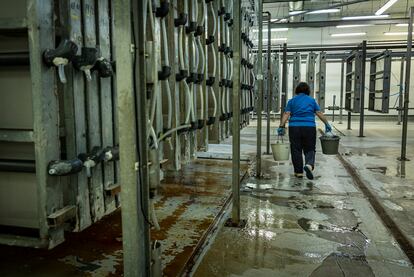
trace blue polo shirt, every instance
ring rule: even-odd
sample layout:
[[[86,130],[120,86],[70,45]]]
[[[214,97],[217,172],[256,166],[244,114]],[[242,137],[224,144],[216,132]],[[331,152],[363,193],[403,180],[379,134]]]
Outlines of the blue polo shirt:
[[[316,127],[315,118],[315,112],[320,111],[320,106],[316,103],[315,99],[303,93],[301,93],[289,100],[285,109],[285,112],[289,112],[291,113],[289,121],[289,126],[297,126]]]

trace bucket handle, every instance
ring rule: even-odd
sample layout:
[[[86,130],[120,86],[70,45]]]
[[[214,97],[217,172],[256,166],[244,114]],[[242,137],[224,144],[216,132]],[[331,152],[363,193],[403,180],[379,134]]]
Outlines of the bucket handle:
[[[278,135],[277,138],[277,143],[281,142],[280,141],[280,139],[283,144],[284,142],[284,136]]]

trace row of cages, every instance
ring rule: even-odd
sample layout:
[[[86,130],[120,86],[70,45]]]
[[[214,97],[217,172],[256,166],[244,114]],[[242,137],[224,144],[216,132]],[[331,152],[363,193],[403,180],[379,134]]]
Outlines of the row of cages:
[[[11,13],[17,17],[10,20],[7,12],[0,12],[0,26],[0,34],[3,42],[0,46],[0,63],[1,97],[7,101],[0,101],[0,243],[27,246],[52,248],[64,241],[64,231],[81,231],[117,209],[121,203],[119,195],[121,188],[119,177],[118,114],[122,111],[117,102],[116,66],[114,34],[116,30],[113,18],[113,1],[109,0],[34,0],[28,5],[25,0],[7,1],[3,5],[17,9]],[[150,197],[154,197],[164,176],[177,171],[196,158],[198,151],[207,151],[209,143],[219,143],[231,135],[233,117],[232,102],[233,75],[233,2],[229,0],[172,0],[168,1],[148,0],[144,14],[146,25],[146,52],[147,99]],[[257,24],[252,1],[242,1],[241,59],[240,128],[248,125],[254,104],[255,73],[251,53],[254,35],[249,31]],[[131,49],[137,44],[135,34],[131,39]],[[137,58],[131,53],[131,58],[135,63]]]
[[[360,96],[362,91],[368,90],[368,110],[373,112],[384,113],[389,113],[391,82],[392,51],[386,50],[380,53],[372,53],[366,62],[362,62],[362,51],[358,50],[344,55],[345,69],[344,75],[345,81],[345,103],[343,108],[347,111],[354,113],[359,113],[361,106]],[[292,82],[292,96],[298,83],[304,81],[309,84],[311,91],[311,96],[314,97],[323,112],[327,109],[340,108],[338,107],[325,107],[327,72],[327,62],[329,55],[327,52],[323,51],[318,53],[310,52],[305,54],[299,52],[293,53],[287,61],[292,67],[290,79]],[[281,80],[283,76],[281,60],[282,54],[271,52],[271,54],[263,53],[263,74],[264,78],[263,91],[263,110],[267,112],[269,103],[271,105],[269,111],[275,113],[279,113],[283,104],[281,100],[284,95],[288,96],[289,93],[281,90]],[[369,63],[369,85],[362,84],[362,67]],[[306,70],[305,75],[301,72],[303,68],[302,63],[306,63]],[[255,89],[255,99],[258,100],[258,88],[256,84]],[[257,52],[253,55],[253,60],[257,61]],[[339,64],[338,55],[334,54],[335,59]],[[290,75],[287,71],[285,74]],[[339,89],[340,83],[337,84]],[[271,101],[267,100],[271,97]]]

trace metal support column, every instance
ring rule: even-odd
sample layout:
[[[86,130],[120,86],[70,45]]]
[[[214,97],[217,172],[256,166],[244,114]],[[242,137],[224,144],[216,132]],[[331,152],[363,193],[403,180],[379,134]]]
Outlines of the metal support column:
[[[402,57],[401,60],[400,74],[399,91],[399,96],[398,115],[398,120],[397,125],[401,125],[402,120],[403,112],[404,89],[404,69],[405,57]]]
[[[351,130],[351,112],[348,112],[347,121],[347,130]]]
[[[341,80],[340,97],[339,118],[339,124],[342,124],[343,114],[343,109],[344,91],[344,73],[345,67],[344,69],[345,62],[346,61],[342,60],[341,65]]]
[[[366,49],[367,43],[365,39],[362,43],[361,52],[362,50],[361,61],[361,72],[360,99],[360,120],[359,133],[359,137],[364,137],[364,120],[365,108],[364,110],[365,102],[365,84],[366,58]]]
[[[271,26],[270,28],[271,22],[271,13],[269,12],[265,12],[268,16],[268,37],[267,58],[267,109],[267,117],[266,138],[266,154],[269,155],[270,153],[270,115],[272,103],[272,85],[271,58]]]
[[[406,154],[408,123],[409,98],[410,82],[411,67],[412,47],[412,37],[413,27],[414,7],[410,7],[410,19],[408,25],[407,47],[406,60],[405,80],[404,93],[404,105],[403,122],[402,135],[401,152],[400,161],[408,161]]]
[[[232,224],[238,226],[240,223],[240,99],[241,83],[240,79],[241,67],[241,0],[235,0],[233,6],[233,22],[234,26],[233,33],[233,73],[234,71],[233,80],[233,99],[232,103],[233,109],[232,134],[232,153],[233,157],[232,168],[232,191],[233,195],[232,216]]]
[[[117,68],[117,89],[120,155],[120,179],[122,183],[122,189],[121,193],[122,203],[123,260],[124,266],[124,276],[130,277],[135,276],[150,276],[149,230],[145,220],[144,208],[148,212],[148,204],[145,193],[148,180],[145,176],[147,171],[146,146],[146,127],[145,106],[146,97],[145,93],[146,89],[145,79],[145,31],[144,16],[146,12],[143,1],[137,1],[133,9],[129,0],[114,1],[115,41]],[[140,94],[140,99],[145,101],[140,103],[139,117],[141,121],[140,140],[137,144],[136,100],[134,93],[133,61],[134,56],[131,52],[132,48],[135,52],[137,61],[138,76],[137,80],[139,88],[136,92]],[[138,45],[133,45],[131,41],[132,34],[131,26],[135,27],[134,36]],[[133,11],[135,23],[131,24],[131,9]],[[135,170],[138,159],[140,162],[139,167],[144,170]],[[141,157],[139,157],[137,150],[140,146]],[[138,172],[142,174],[141,179]]]
[[[282,86],[281,105],[281,114],[285,113],[284,112],[287,101],[288,96],[287,89],[287,79],[288,75],[287,64],[287,45],[285,42],[283,45],[282,70]]]
[[[261,154],[262,136],[262,118],[263,96],[263,65],[262,61],[263,57],[263,32],[262,34],[263,26],[263,5],[262,0],[259,0],[258,3],[259,8],[258,13],[258,25],[259,29],[258,38],[258,52],[257,56],[258,60],[257,59],[258,69],[257,75],[258,89],[258,95],[256,111],[257,115],[257,143],[256,164],[256,176],[259,177],[261,176],[261,160],[262,152]]]

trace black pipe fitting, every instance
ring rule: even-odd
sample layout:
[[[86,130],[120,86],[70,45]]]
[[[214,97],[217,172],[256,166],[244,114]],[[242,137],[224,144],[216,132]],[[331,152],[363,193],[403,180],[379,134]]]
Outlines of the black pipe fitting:
[[[104,160],[106,162],[112,161],[116,161],[120,159],[119,150],[119,146],[115,146],[115,147],[108,146],[103,150],[104,152],[105,157]]]
[[[169,7],[170,5],[168,1],[162,1],[160,4],[160,6],[156,8],[156,12],[155,13],[156,17],[163,18],[168,15],[169,11]]]
[[[229,80],[228,81],[227,87],[232,89],[233,87],[233,81]]]
[[[187,34],[195,32],[197,28],[197,22],[192,21],[190,22],[189,23],[187,27],[186,25],[186,32]]]
[[[229,112],[228,114],[227,112],[227,118],[229,119],[233,117],[233,112]]]
[[[233,20],[231,17],[228,21],[228,25],[229,27],[233,26],[234,21]]]
[[[246,33],[242,32],[241,35],[241,39],[245,42],[247,38],[247,37]]]
[[[203,83],[202,82],[204,79],[204,74],[197,74],[197,80],[194,82],[197,84]]]
[[[105,78],[112,77],[114,72],[112,65],[112,63],[105,58],[101,57],[96,62],[94,66],[91,70],[99,72],[98,73],[98,74],[101,78]]]
[[[214,76],[210,76],[206,81],[206,85],[209,86],[213,86],[215,82],[215,78]]]
[[[177,27],[181,26],[186,24],[188,19],[188,15],[185,13],[180,13],[178,18],[175,18],[174,21],[174,26]]]
[[[223,51],[225,55],[229,54],[232,50],[231,51],[231,47],[225,47],[224,51]]]
[[[196,83],[198,78],[197,79],[198,74],[196,73],[189,73],[191,74],[187,77],[186,82],[189,83]]]
[[[210,44],[214,43],[215,39],[215,36],[209,35],[209,36],[206,40],[206,45],[210,45]]]
[[[190,126],[189,131],[194,131],[198,129],[198,125],[197,122],[190,122],[191,128]]]
[[[215,117],[211,116],[210,116],[207,121],[206,124],[208,126],[213,125],[215,122]]]
[[[162,66],[161,72],[160,70],[158,73],[158,79],[162,81],[165,80],[167,80],[171,74],[171,67],[169,66]]]
[[[222,114],[221,116],[220,114],[219,120],[222,121],[228,120],[227,114]]]
[[[203,120],[199,119],[198,122],[197,128],[200,129],[202,129],[204,126],[205,120]]]
[[[219,83],[219,87],[225,87],[226,85],[226,79],[222,79]]]
[[[226,12],[226,10],[224,6],[220,7],[220,9],[218,11],[218,16],[221,16],[225,14]]]
[[[59,160],[51,161],[48,165],[48,174],[52,176],[64,176],[73,174],[78,173],[83,170],[83,163],[81,159],[75,158],[76,159],[68,160]]]
[[[75,42],[72,41],[67,39],[65,39],[61,41],[56,49],[46,49],[43,53],[43,59],[46,65],[49,66],[57,65],[59,59],[65,59],[66,63],[71,60],[75,57],[78,50],[78,47]]]
[[[186,70],[182,70],[182,69],[178,71],[180,72],[176,74],[176,80],[177,82],[181,82],[183,80],[188,77],[188,71]]]
[[[205,0],[206,5],[207,4],[213,2],[215,0]]]
[[[223,42],[218,48],[219,53],[220,52],[224,52],[226,48],[226,46]]]
[[[231,19],[231,17],[230,13],[225,13],[224,16],[224,21],[227,21]]]
[[[197,26],[196,30],[194,34],[195,37],[200,36],[204,33],[204,26]]]

